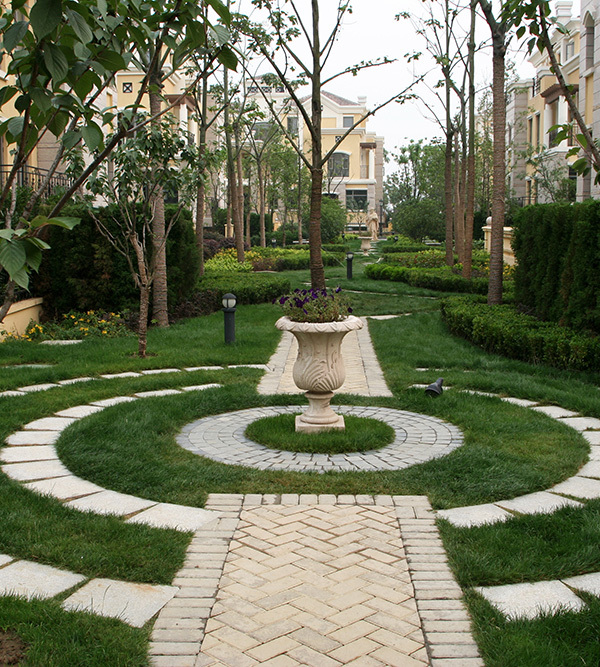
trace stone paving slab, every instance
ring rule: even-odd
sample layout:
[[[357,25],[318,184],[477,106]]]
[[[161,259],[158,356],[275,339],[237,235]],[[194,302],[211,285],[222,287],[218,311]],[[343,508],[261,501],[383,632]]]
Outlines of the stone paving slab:
[[[563,506],[583,507],[582,503],[551,493],[543,491],[525,495],[511,500],[499,501],[496,504],[502,508],[525,514],[552,513]]]
[[[86,580],[83,576],[38,563],[21,560],[12,563],[0,569],[0,595],[18,595],[30,599],[35,597],[45,599],[53,597]]]
[[[531,400],[512,397],[501,397],[501,400],[522,407],[532,407],[537,405],[537,402]]]
[[[557,406],[537,406],[530,408],[535,411],[539,412],[556,419],[563,419],[569,417],[577,417],[579,413]]]
[[[102,487],[80,478],[73,475],[49,479],[45,479],[27,483],[23,486],[42,495],[47,495],[62,500],[68,500],[104,491]]]
[[[600,419],[588,417],[568,417],[560,420],[577,431],[600,430]]]
[[[54,431],[17,431],[6,438],[6,444],[13,446],[32,445],[47,445],[54,444],[58,439],[60,435],[60,432]]]
[[[30,385],[17,388],[18,392],[28,393],[32,393],[44,391],[58,387],[59,385],[55,383],[42,383],[38,384]]]
[[[70,385],[83,382],[87,382],[95,380],[97,378],[89,377],[75,377],[77,378],[72,378],[58,381],[59,386],[60,385]]]
[[[58,456],[54,447],[50,445],[37,445],[33,446],[8,447],[0,450],[0,460],[11,463],[18,462],[25,462],[49,460],[58,460]]]
[[[172,528],[177,530],[190,531],[196,530],[218,518],[217,514],[206,509],[190,507],[175,504],[163,503],[157,503],[146,501],[148,506],[152,505],[150,508],[140,512],[127,520],[128,523],[139,523],[164,528]]]
[[[514,516],[493,503],[480,505],[454,508],[446,510],[439,510],[436,515],[449,521],[454,525],[460,527],[471,527],[494,523],[500,521],[504,521]]]
[[[523,583],[492,587],[477,587],[473,588],[509,619],[514,620],[520,618],[533,619],[544,613],[551,614],[560,609],[572,611],[581,611],[585,606],[582,600],[560,581],[544,581],[535,583]]]
[[[571,577],[563,579],[562,582],[572,588],[586,592],[600,597],[600,573],[592,573],[588,574]]]
[[[135,401],[139,399],[132,396],[121,396],[112,398],[94,401],[90,404],[94,406],[106,407],[110,407],[118,404]]]
[[[83,418],[89,416],[102,410],[103,409],[101,406],[93,405],[82,405],[70,408],[69,408],[56,413],[57,416],[66,417],[77,419]]]
[[[592,460],[584,465],[578,472],[578,476],[595,478],[600,479],[600,460]]]
[[[63,609],[74,611],[84,611],[106,617],[117,618],[134,627],[141,627],[160,611],[168,601],[172,599],[178,590],[176,586],[142,584],[99,578],[88,582],[65,600],[62,604]]]
[[[549,489],[553,492],[572,496],[578,498],[589,499],[600,498],[600,481],[584,477],[574,476],[557,485]]]
[[[45,479],[70,475],[70,471],[58,460],[51,460],[49,461],[42,461],[23,463],[9,463],[2,465],[2,471],[9,477],[15,480],[23,482],[31,481],[41,479]]]
[[[144,509],[156,504],[156,502],[143,499],[130,495],[104,489],[98,493],[90,495],[67,502],[66,506],[83,511],[87,511],[104,515],[110,515],[125,516]]]
[[[60,432],[76,421],[74,418],[60,417],[47,417],[35,420],[24,425],[24,430],[52,431],[56,431]]]

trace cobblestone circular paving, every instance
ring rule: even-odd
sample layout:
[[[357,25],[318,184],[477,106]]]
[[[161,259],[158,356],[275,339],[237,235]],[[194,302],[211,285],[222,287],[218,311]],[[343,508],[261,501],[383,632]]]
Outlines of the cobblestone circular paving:
[[[261,418],[299,412],[298,406],[276,406],[250,409],[204,418],[189,424],[183,428],[177,439],[179,445],[195,454],[230,465],[239,465],[266,470],[282,470],[306,472],[349,471],[369,471],[398,470],[448,454],[463,443],[462,433],[456,426],[431,416],[387,408],[355,406],[335,406],[338,414],[378,419],[388,424],[395,430],[396,436],[392,443],[377,450],[339,454],[316,454],[270,449],[245,437],[245,430],[249,424]]]

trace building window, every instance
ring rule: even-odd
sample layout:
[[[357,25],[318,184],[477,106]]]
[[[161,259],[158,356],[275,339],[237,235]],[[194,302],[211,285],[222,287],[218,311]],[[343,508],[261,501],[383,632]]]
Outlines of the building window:
[[[287,116],[287,130],[289,135],[296,136],[298,133],[298,116]]]
[[[574,56],[575,52],[575,45],[574,40],[571,40],[566,43],[565,48],[565,61],[567,61],[572,57]]]
[[[534,139],[533,128],[533,118],[528,118],[528,143],[533,146]]]
[[[367,211],[368,195],[367,190],[361,189],[362,190],[354,189],[346,189],[346,205],[347,209],[354,210]]]
[[[590,68],[594,66],[595,33],[595,27],[593,19],[588,15],[585,21],[585,65],[586,69]]]
[[[328,169],[329,177],[338,178],[349,177],[349,155],[345,153],[334,153],[328,161]]]
[[[354,124],[354,116],[343,116],[343,127],[346,128],[351,128]]]
[[[122,92],[125,93],[132,93],[133,91],[133,83],[131,82],[123,82],[122,87]]]
[[[541,117],[539,113],[535,115],[535,145],[538,149],[539,148],[541,143]]]

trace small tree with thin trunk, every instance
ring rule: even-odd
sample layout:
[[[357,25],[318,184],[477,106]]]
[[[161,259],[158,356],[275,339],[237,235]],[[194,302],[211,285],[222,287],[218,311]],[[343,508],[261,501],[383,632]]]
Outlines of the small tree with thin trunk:
[[[312,289],[322,289],[326,286],[321,248],[321,209],[324,167],[337,148],[350,132],[379,109],[395,100],[401,100],[418,79],[400,93],[396,94],[361,117],[337,139],[331,149],[324,155],[322,143],[322,104],[321,93],[324,86],[345,74],[354,74],[363,69],[390,62],[387,58],[382,60],[363,62],[332,74],[324,73],[341,28],[343,20],[352,10],[349,2],[341,0],[336,3],[336,17],[332,28],[322,35],[319,0],[310,0],[310,12],[302,12],[295,0],[252,0],[255,6],[268,10],[271,27],[270,35],[255,25],[253,33],[255,37],[254,49],[263,55],[285,88],[293,104],[299,111],[310,136],[310,151],[305,151],[305,147],[288,131],[269,97],[265,98],[289,142],[295,147],[311,174],[309,229],[310,269]],[[295,84],[299,75],[309,82],[310,90],[309,102],[302,100]],[[304,58],[303,51],[308,47],[308,57]],[[301,36],[303,45],[297,41]]]
[[[92,209],[92,213],[100,231],[120,254],[126,258],[132,277],[140,294],[140,307],[138,331],[138,354],[141,358],[146,356],[150,293],[156,274],[158,262],[157,244],[155,240],[153,223],[157,212],[157,193],[166,190],[179,191],[179,208],[167,226],[158,250],[162,251],[170,230],[177,220],[186,200],[185,194],[188,186],[184,152],[187,138],[164,119],[160,124],[154,123],[147,125],[134,136],[124,140],[112,153],[112,173],[108,174],[108,168],[104,164],[90,180],[88,186],[93,193],[115,202],[115,212],[109,225]]]

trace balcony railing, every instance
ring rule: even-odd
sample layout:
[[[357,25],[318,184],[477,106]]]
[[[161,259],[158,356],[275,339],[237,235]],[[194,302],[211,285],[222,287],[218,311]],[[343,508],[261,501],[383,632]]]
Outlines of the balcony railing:
[[[18,170],[15,181],[18,186],[26,187],[36,191],[39,188],[47,177],[48,170],[36,167],[28,166],[24,166]],[[72,179],[63,173],[57,172],[50,178],[48,186],[47,193],[50,194],[60,188],[66,188],[70,187],[72,183]],[[0,187],[3,188],[8,178],[11,171],[11,167],[7,165],[0,165]]]

